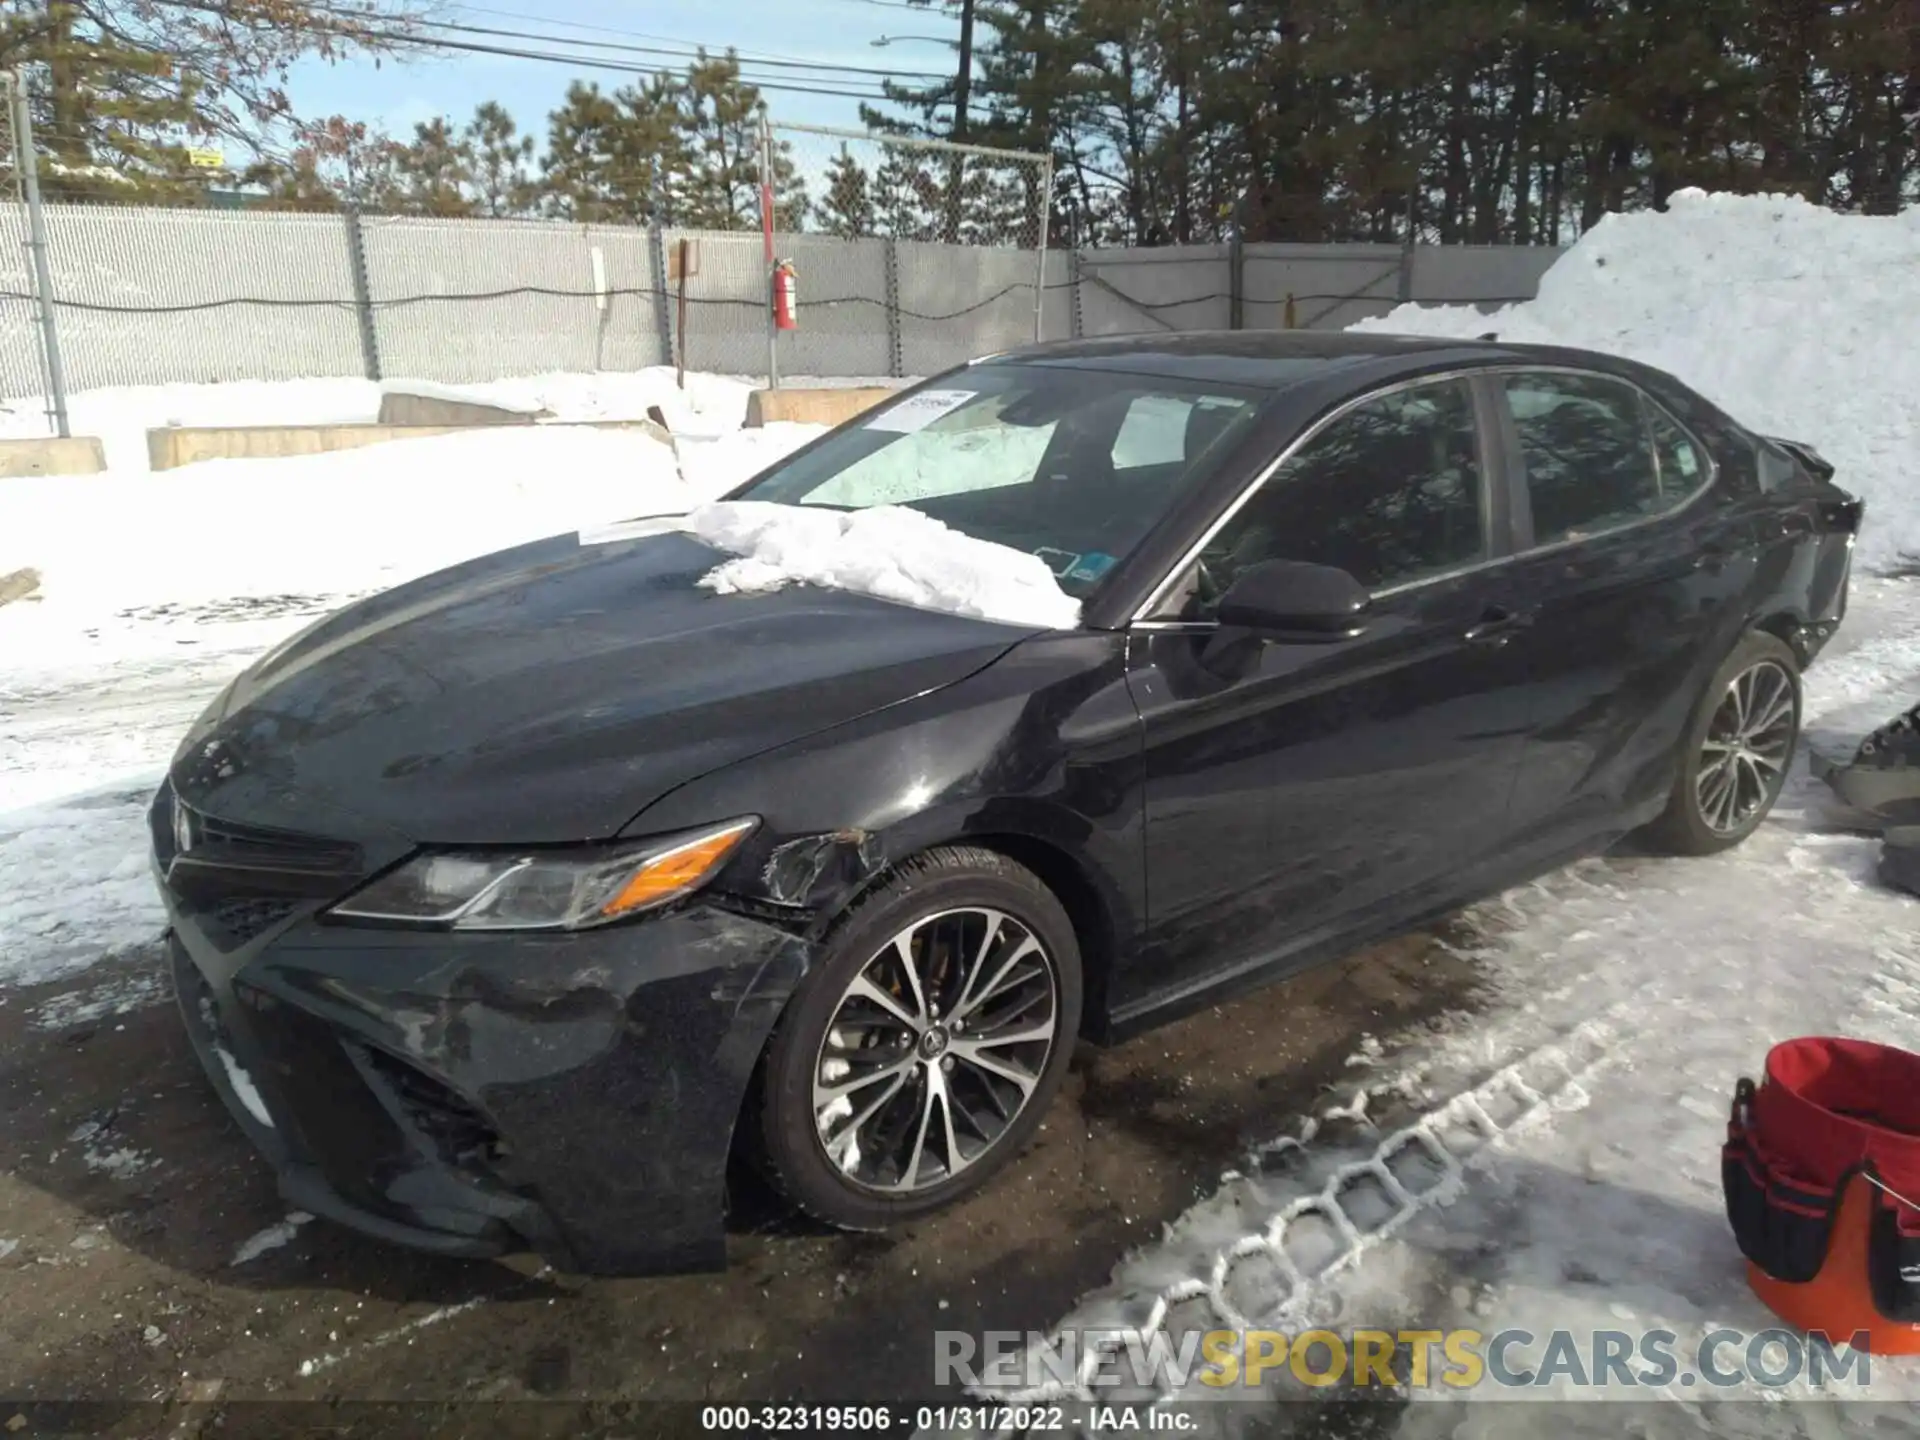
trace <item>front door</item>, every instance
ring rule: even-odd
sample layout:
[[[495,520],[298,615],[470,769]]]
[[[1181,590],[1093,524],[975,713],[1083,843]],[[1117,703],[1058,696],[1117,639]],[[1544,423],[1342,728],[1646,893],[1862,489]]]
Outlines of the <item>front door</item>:
[[[1139,963],[1115,981],[1117,1011],[1141,1010],[1240,975],[1278,970],[1361,910],[1383,904],[1486,857],[1500,842],[1527,721],[1516,699],[1523,678],[1509,659],[1507,616],[1494,601],[1507,523],[1486,466],[1474,391],[1461,381],[1400,386],[1336,417],[1265,483],[1210,542],[1160,618],[1139,623],[1129,641],[1129,682],[1145,724],[1145,836],[1149,929]],[[1277,558],[1345,568],[1376,594],[1362,634],[1321,643],[1274,642],[1212,622],[1208,607],[1244,567]]]

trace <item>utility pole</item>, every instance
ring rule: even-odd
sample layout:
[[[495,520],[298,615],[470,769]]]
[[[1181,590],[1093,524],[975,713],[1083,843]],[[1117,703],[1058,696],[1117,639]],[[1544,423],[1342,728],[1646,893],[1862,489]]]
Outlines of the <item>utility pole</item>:
[[[961,0],[961,25],[958,46],[958,61],[954,91],[954,108],[949,138],[956,143],[967,142],[975,5],[975,0]],[[960,243],[965,165],[965,157],[956,152],[950,164],[946,243]]]
[[[5,88],[11,109],[15,167],[26,209],[33,277],[48,385],[49,411],[59,438],[70,438],[70,430],[48,252],[48,239],[37,173],[37,154],[32,135],[30,109],[23,76],[9,75]]]
[[[975,0],[962,0],[958,49],[958,61],[955,85],[953,122],[951,128],[951,139],[957,143],[964,143],[968,138],[968,114],[970,91]]]

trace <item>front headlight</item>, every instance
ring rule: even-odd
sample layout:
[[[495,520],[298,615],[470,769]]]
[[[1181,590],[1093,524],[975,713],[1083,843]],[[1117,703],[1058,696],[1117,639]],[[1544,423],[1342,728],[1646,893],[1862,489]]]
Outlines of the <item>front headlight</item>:
[[[380,877],[326,912],[334,918],[391,922],[465,930],[575,930],[609,923],[687,895],[711,879],[758,822],[754,816],[705,829],[619,846],[520,852],[446,852],[421,854]]]

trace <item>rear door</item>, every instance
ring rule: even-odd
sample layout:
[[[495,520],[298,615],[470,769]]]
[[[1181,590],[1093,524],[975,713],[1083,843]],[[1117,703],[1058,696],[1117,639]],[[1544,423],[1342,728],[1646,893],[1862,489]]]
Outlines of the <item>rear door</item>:
[[[1522,679],[1503,643],[1503,615],[1493,603],[1508,525],[1481,438],[1484,406],[1466,380],[1448,379],[1397,387],[1335,418],[1249,496],[1181,576],[1172,596],[1129,634],[1129,683],[1145,724],[1145,848],[1150,919],[1141,965],[1114,981],[1120,1016],[1243,974],[1274,970],[1372,908],[1466,869],[1498,844],[1527,726],[1513,694]],[[1310,561],[1348,569],[1377,597],[1366,629],[1349,638],[1302,645],[1221,627],[1209,618],[1210,602],[1247,566],[1274,558]]]
[[[1638,820],[1663,801],[1672,777],[1671,764],[1707,671],[1733,638],[1741,595],[1751,586],[1763,542],[1757,515],[1720,484],[1708,449],[1651,397],[1624,379],[1576,370],[1542,368],[1488,375],[1510,455],[1517,557],[1507,568],[1506,602],[1529,620],[1510,648],[1526,663],[1531,732],[1513,793],[1511,846],[1546,850]]]

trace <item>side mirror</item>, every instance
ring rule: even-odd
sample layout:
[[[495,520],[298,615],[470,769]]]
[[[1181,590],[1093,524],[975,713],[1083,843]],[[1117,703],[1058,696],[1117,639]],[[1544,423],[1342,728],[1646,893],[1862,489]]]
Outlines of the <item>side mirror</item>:
[[[1364,586],[1345,570],[1304,562],[1279,560],[1260,563],[1243,570],[1220,599],[1216,614],[1221,624],[1272,634],[1296,641],[1333,641],[1352,637],[1362,629],[1372,599]]]

